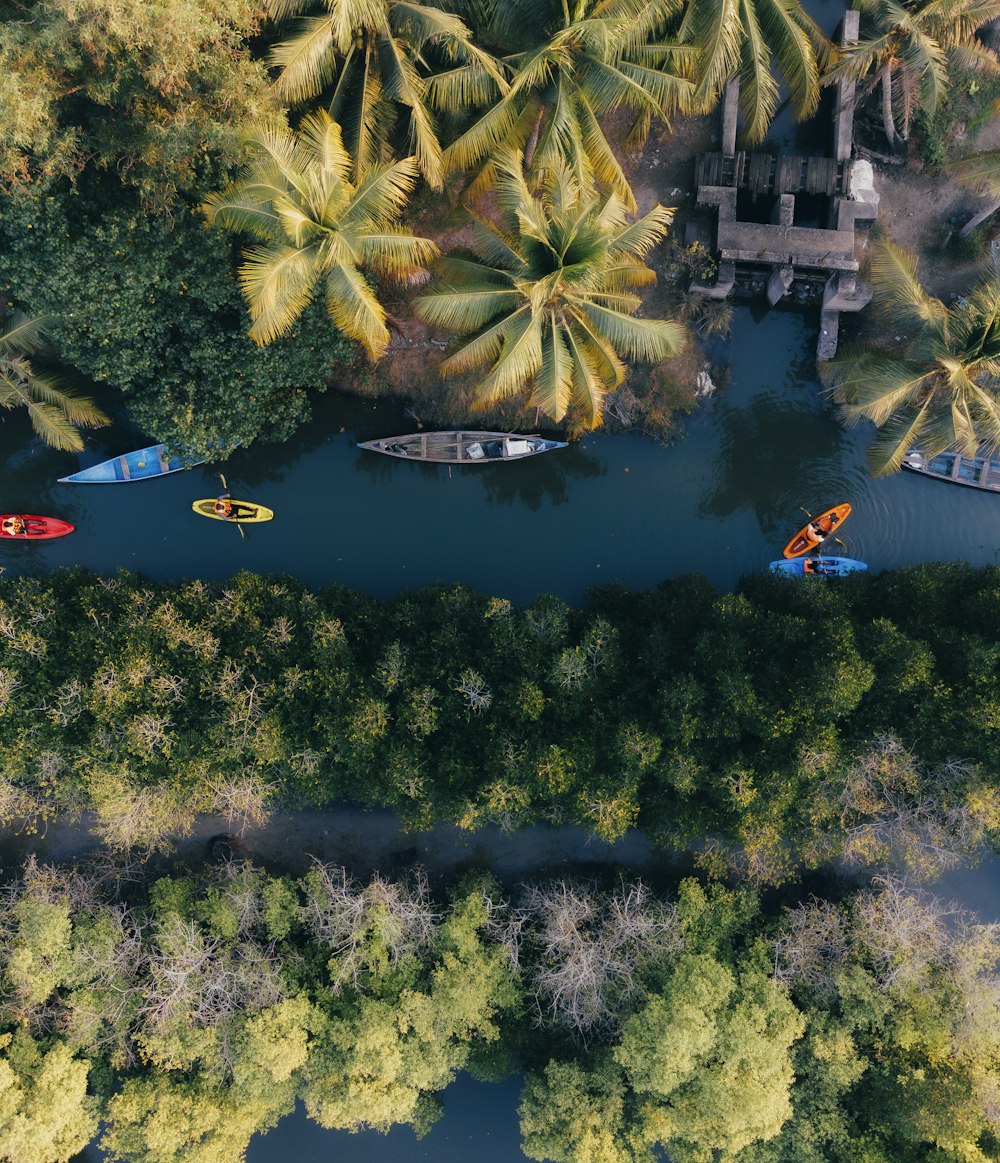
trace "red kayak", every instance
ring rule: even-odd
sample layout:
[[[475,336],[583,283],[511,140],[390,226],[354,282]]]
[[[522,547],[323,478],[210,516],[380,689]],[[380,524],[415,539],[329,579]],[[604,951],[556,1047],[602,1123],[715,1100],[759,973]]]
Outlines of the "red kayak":
[[[74,532],[75,526],[59,519],[45,516],[22,514],[0,514],[0,539],[19,540],[42,539],[50,539],[63,536]],[[10,522],[19,520],[23,525],[21,531],[15,531]]]

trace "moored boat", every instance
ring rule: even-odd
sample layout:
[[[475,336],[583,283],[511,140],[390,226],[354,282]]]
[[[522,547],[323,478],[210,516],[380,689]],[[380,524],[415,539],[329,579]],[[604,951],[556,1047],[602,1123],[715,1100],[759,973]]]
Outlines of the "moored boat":
[[[808,576],[841,577],[854,572],[867,570],[867,563],[851,558],[832,556],[828,557],[800,557],[789,560],[784,559],[770,563],[769,567],[772,572],[789,576]]]
[[[16,541],[51,539],[63,536],[74,532],[75,526],[63,520],[46,516],[27,514],[0,514],[0,538]],[[21,531],[13,531],[12,522],[22,522]]]
[[[396,457],[437,463],[456,464],[483,464],[522,459],[567,446],[565,442],[549,440],[537,435],[525,435],[485,431],[423,432],[362,442],[358,447]]]
[[[203,499],[193,502],[192,509],[197,513],[205,517],[221,521],[247,523],[258,523],[273,520],[274,512],[267,507],[246,501],[231,500],[231,513],[227,516],[216,511],[217,500],[213,499]]]
[[[1000,459],[984,457],[972,458],[964,457],[954,452],[946,452],[928,459],[918,450],[910,450],[903,460],[902,467],[937,479],[984,490],[1000,492]]]
[[[810,521],[789,541],[783,552],[784,558],[793,558],[809,552],[818,545],[850,515],[851,507],[848,502],[829,509]]]
[[[158,444],[106,460],[63,478],[59,478],[59,483],[124,483],[166,475],[205,463],[203,459],[192,461],[185,460],[179,455],[169,456],[167,446]]]

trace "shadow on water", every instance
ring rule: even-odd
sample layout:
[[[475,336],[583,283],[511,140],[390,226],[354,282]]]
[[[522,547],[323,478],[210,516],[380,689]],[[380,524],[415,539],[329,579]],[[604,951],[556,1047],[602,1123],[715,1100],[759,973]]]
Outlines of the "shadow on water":
[[[719,441],[716,480],[712,492],[698,505],[699,516],[728,517],[745,506],[754,512],[762,530],[769,535],[784,530],[803,504],[814,505],[813,514],[832,503],[823,492],[824,477],[829,477],[833,489],[845,445],[844,431],[830,413],[777,395],[762,394],[745,409],[726,409],[719,414]],[[811,482],[803,491],[802,481]]]

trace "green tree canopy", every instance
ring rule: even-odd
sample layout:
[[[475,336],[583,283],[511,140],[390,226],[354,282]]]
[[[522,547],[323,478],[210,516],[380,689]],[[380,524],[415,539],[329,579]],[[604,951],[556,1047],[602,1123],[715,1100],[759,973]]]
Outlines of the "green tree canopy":
[[[664,236],[672,213],[660,206],[630,225],[620,196],[597,197],[561,162],[546,172],[540,194],[532,194],[523,173],[520,152],[499,161],[496,195],[502,216],[496,223],[474,219],[472,258],[452,254],[436,263],[434,284],[416,302],[418,313],[445,330],[476,333],[442,364],[442,374],[452,375],[487,369],[475,390],[484,405],[531,389],[531,402],[557,421],[571,410],[576,421],[587,428],[601,424],[603,395],[621,384],[626,374],[622,356],[651,360],[665,359],[681,348],[685,330],[675,322],[635,317],[641,301],[632,289],[649,285],[656,277],[642,260]]]
[[[0,241],[9,280],[21,288],[30,310],[49,315],[48,331],[61,359],[92,379],[120,391],[132,422],[149,436],[180,448],[223,455],[239,443],[287,437],[309,414],[308,388],[322,389],[338,362],[350,356],[348,344],[331,336],[320,309],[307,310],[292,336],[262,350],[245,335],[245,312],[231,273],[233,255],[225,239],[205,229],[201,216],[182,199],[173,204],[170,216],[147,214],[137,193],[101,175],[81,175],[76,196],[60,185],[58,196],[15,195],[0,201]]]
[[[58,1043],[47,1050],[24,1032],[0,1034],[0,1158],[11,1163],[66,1163],[87,1145],[96,1132],[98,1124],[97,1103],[87,1095],[89,1062],[76,1058],[68,1046]]]
[[[724,966],[708,955],[683,956],[663,990],[629,1020],[614,1056],[641,1100],[642,1139],[665,1148],[675,1160],[701,1159],[706,1149],[731,1157],[754,1142],[775,1137],[792,1114],[790,1092],[794,1076],[790,1049],[805,1029],[803,1018],[781,988],[760,972],[750,971],[737,978]]]
[[[242,0],[124,0],[111,6],[99,0],[30,0],[26,4],[4,3],[0,12],[0,183],[17,184],[40,177],[73,174],[92,160],[119,173],[158,206],[167,206],[177,188],[194,188],[206,166],[206,151],[225,162],[236,157],[238,126],[277,113],[264,66],[247,48],[260,29],[260,10]]]

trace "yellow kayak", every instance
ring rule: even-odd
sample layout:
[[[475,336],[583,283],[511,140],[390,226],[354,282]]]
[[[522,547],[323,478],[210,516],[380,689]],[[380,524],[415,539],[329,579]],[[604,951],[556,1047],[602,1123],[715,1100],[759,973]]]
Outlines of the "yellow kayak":
[[[244,523],[258,523],[273,520],[274,513],[271,509],[251,502],[236,500],[231,500],[232,512],[228,517],[222,516],[215,511],[216,499],[202,499],[194,502],[192,508],[198,514],[215,520]]]

